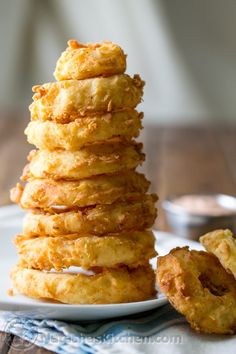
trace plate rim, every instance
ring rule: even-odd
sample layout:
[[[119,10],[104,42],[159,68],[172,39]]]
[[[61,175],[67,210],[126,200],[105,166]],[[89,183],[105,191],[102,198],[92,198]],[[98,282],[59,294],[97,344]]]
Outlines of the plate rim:
[[[38,307],[51,308],[55,308],[59,307],[63,309],[73,308],[76,309],[81,309],[79,308],[88,309],[104,309],[105,306],[107,309],[117,307],[123,307],[141,305],[153,305],[161,303],[165,304],[167,301],[167,299],[164,294],[163,296],[159,297],[159,298],[141,301],[124,303],[101,304],[72,304],[56,303],[52,303],[40,302],[40,300],[32,299],[38,301],[34,303],[28,303],[30,304],[20,302],[19,300],[17,301],[11,302],[4,300],[0,300],[0,306],[3,305],[7,305],[20,306],[26,308],[31,308],[36,306]],[[0,310],[1,312],[1,307]]]

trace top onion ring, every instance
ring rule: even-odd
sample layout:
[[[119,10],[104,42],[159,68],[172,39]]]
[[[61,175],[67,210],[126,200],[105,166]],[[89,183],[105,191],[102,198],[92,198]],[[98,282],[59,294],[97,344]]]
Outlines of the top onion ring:
[[[57,80],[83,79],[101,76],[107,76],[124,73],[126,68],[126,57],[122,49],[117,45],[109,41],[105,41],[100,44],[81,44],[74,40],[68,40],[68,47],[61,55],[57,62],[54,75]]]

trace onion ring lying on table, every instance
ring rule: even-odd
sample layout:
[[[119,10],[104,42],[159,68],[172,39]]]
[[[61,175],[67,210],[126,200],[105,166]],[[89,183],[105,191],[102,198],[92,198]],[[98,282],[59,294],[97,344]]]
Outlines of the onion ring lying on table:
[[[54,75],[57,80],[84,79],[99,76],[107,76],[124,73],[126,69],[126,56],[121,48],[117,45],[109,41],[105,41],[100,44],[85,44],[79,43],[75,40],[68,40],[68,48],[63,52],[58,60],[54,74]]]
[[[236,240],[233,236],[232,231],[225,229],[227,230],[216,230],[208,233],[200,238],[200,241],[207,251],[215,255],[219,260],[222,265],[228,273],[233,274],[236,280]]]
[[[236,329],[236,283],[234,277],[230,274],[228,274],[214,255],[201,251],[189,251],[187,247],[173,249],[168,255],[158,258],[157,280],[159,284],[161,291],[165,293],[171,303],[179,312],[183,314],[194,329],[200,331],[208,333],[229,334],[235,333]]]
[[[127,202],[117,202],[111,205],[98,205],[91,207],[85,208],[75,211],[64,212],[51,214],[51,213],[40,212],[28,213],[25,218],[23,224],[23,234],[30,236],[59,236],[77,233],[78,234],[85,234],[104,235],[108,233],[118,233],[123,231],[140,230],[151,227],[156,217],[157,211],[155,207],[155,203],[157,199],[156,195],[141,195],[139,200]]]
[[[32,120],[38,119],[43,121],[48,120],[54,120],[62,123],[71,121],[85,115],[103,113],[131,108],[135,108],[140,101],[142,96],[144,83],[137,74],[132,78],[125,74],[102,78],[102,77],[83,80],[70,80],[57,82],[47,83],[41,86],[34,86],[32,91],[36,92],[33,97],[34,102],[30,106],[31,116]]]
[[[16,187],[11,190],[11,200],[25,209],[33,209],[37,208],[44,209],[49,209],[58,206],[62,206],[68,210],[73,209],[76,207],[83,207],[98,204],[111,204],[118,200],[123,200],[130,201],[137,199],[142,194],[146,193],[149,187],[150,183],[143,174],[138,173],[132,170],[127,170],[121,174],[107,175],[102,175],[76,181],[55,181],[52,179],[32,179],[24,187],[18,183]]]
[[[154,234],[150,231],[134,231],[132,232],[106,235],[102,237],[91,235],[81,237],[77,235],[53,237],[38,237],[32,238],[22,235],[18,235],[15,240],[18,252],[20,255],[20,263],[23,267],[41,270],[49,270],[54,269],[59,270],[73,266],[82,267],[86,269],[90,269],[96,267],[112,268],[117,267],[123,264],[131,268],[135,268],[141,265],[146,265],[150,259],[156,256],[154,248]]]
[[[129,143],[114,139],[108,143],[87,145],[87,146],[78,151],[63,151],[58,150],[54,151],[40,150],[32,150],[27,159],[31,162],[24,169],[22,178],[25,182],[29,177],[40,178],[47,178],[72,180],[85,178],[97,175],[113,173],[124,170],[135,168],[144,161],[145,155],[141,152],[142,148],[142,144],[133,142],[134,143]]]
[[[32,298],[41,299],[56,300],[63,303],[72,304],[108,304],[143,301],[153,298],[156,295],[154,273],[150,266],[136,268],[130,270],[124,267],[113,269],[105,269],[100,273],[91,276],[82,274],[54,273],[43,272],[36,270],[22,268],[18,266],[13,269],[11,276],[14,288],[21,293]]]
[[[142,126],[141,121],[143,114],[133,110],[124,110],[99,116],[89,117],[83,117],[67,124],[61,124],[50,121],[41,122],[39,121],[31,121],[26,128],[25,133],[28,139],[28,142],[40,149],[45,149],[52,150],[56,149],[77,150],[87,144],[102,141],[106,141],[109,139],[116,137],[123,137],[127,140],[137,137]]]

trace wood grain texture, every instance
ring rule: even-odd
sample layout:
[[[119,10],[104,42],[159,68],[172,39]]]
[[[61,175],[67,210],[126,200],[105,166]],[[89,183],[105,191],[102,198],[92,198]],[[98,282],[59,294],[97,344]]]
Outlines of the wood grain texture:
[[[10,334],[6,333],[0,332],[0,352],[1,354],[5,354],[9,352],[14,336]]]
[[[19,177],[21,176],[23,167],[26,163],[26,158],[28,154],[32,147],[27,143],[25,134],[23,133],[27,123],[26,119],[20,119],[15,120],[7,116],[1,116],[0,123],[0,164],[1,168],[0,177],[0,205],[10,204],[9,193],[9,189],[15,185],[19,181]]]
[[[232,194],[236,196],[236,127],[191,127],[187,126],[181,127],[146,126],[139,140],[143,141],[146,160],[141,170],[146,173],[152,184],[151,191],[157,193],[160,199],[158,204],[159,214],[155,227],[162,230],[169,230],[160,204],[168,195],[184,193],[217,192]],[[19,179],[23,167],[26,163],[26,154],[33,148],[26,143],[26,138],[23,132],[29,117],[15,120],[7,115],[2,115],[0,122],[0,164],[1,168],[0,179],[0,205],[9,204],[9,189],[14,186]],[[17,337],[11,336],[0,332],[0,354],[10,353],[14,354],[19,353],[19,348],[25,348],[24,352],[31,354],[36,353],[45,354],[49,351],[28,344]]]
[[[8,352],[8,354],[20,354],[18,353],[25,354],[47,354],[54,353],[43,348],[36,346],[35,345],[16,336],[14,336],[14,338],[11,344],[11,346]]]
[[[164,230],[168,230],[168,226],[166,222],[164,214],[161,208],[161,203],[167,196],[178,194],[187,193],[215,192],[236,195],[236,129],[229,127],[222,128],[216,127],[171,127],[164,128],[152,127],[147,127],[144,136],[143,135],[147,153],[147,160],[146,171],[153,184],[153,189],[159,196],[159,217],[156,222],[155,226],[159,229]]]

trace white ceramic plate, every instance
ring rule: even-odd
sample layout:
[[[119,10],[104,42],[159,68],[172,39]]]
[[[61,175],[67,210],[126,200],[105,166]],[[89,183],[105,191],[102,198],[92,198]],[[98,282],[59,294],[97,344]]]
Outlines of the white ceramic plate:
[[[67,305],[34,300],[21,295],[9,296],[8,291],[11,287],[11,283],[9,277],[9,272],[13,265],[17,263],[17,254],[12,241],[16,233],[20,233],[22,221],[24,213],[20,210],[18,206],[8,206],[0,208],[0,296],[0,310],[9,311],[16,311],[18,315],[28,316],[38,318],[47,318],[63,320],[95,320],[127,315],[133,314],[150,310],[164,305],[167,301],[163,295],[159,294],[157,299],[141,302],[107,305]],[[192,248],[197,249],[202,249],[199,243],[179,238],[173,235],[162,232],[154,232],[157,239],[156,247],[160,256],[167,253],[172,247],[188,245]],[[155,258],[151,264],[155,265]]]

